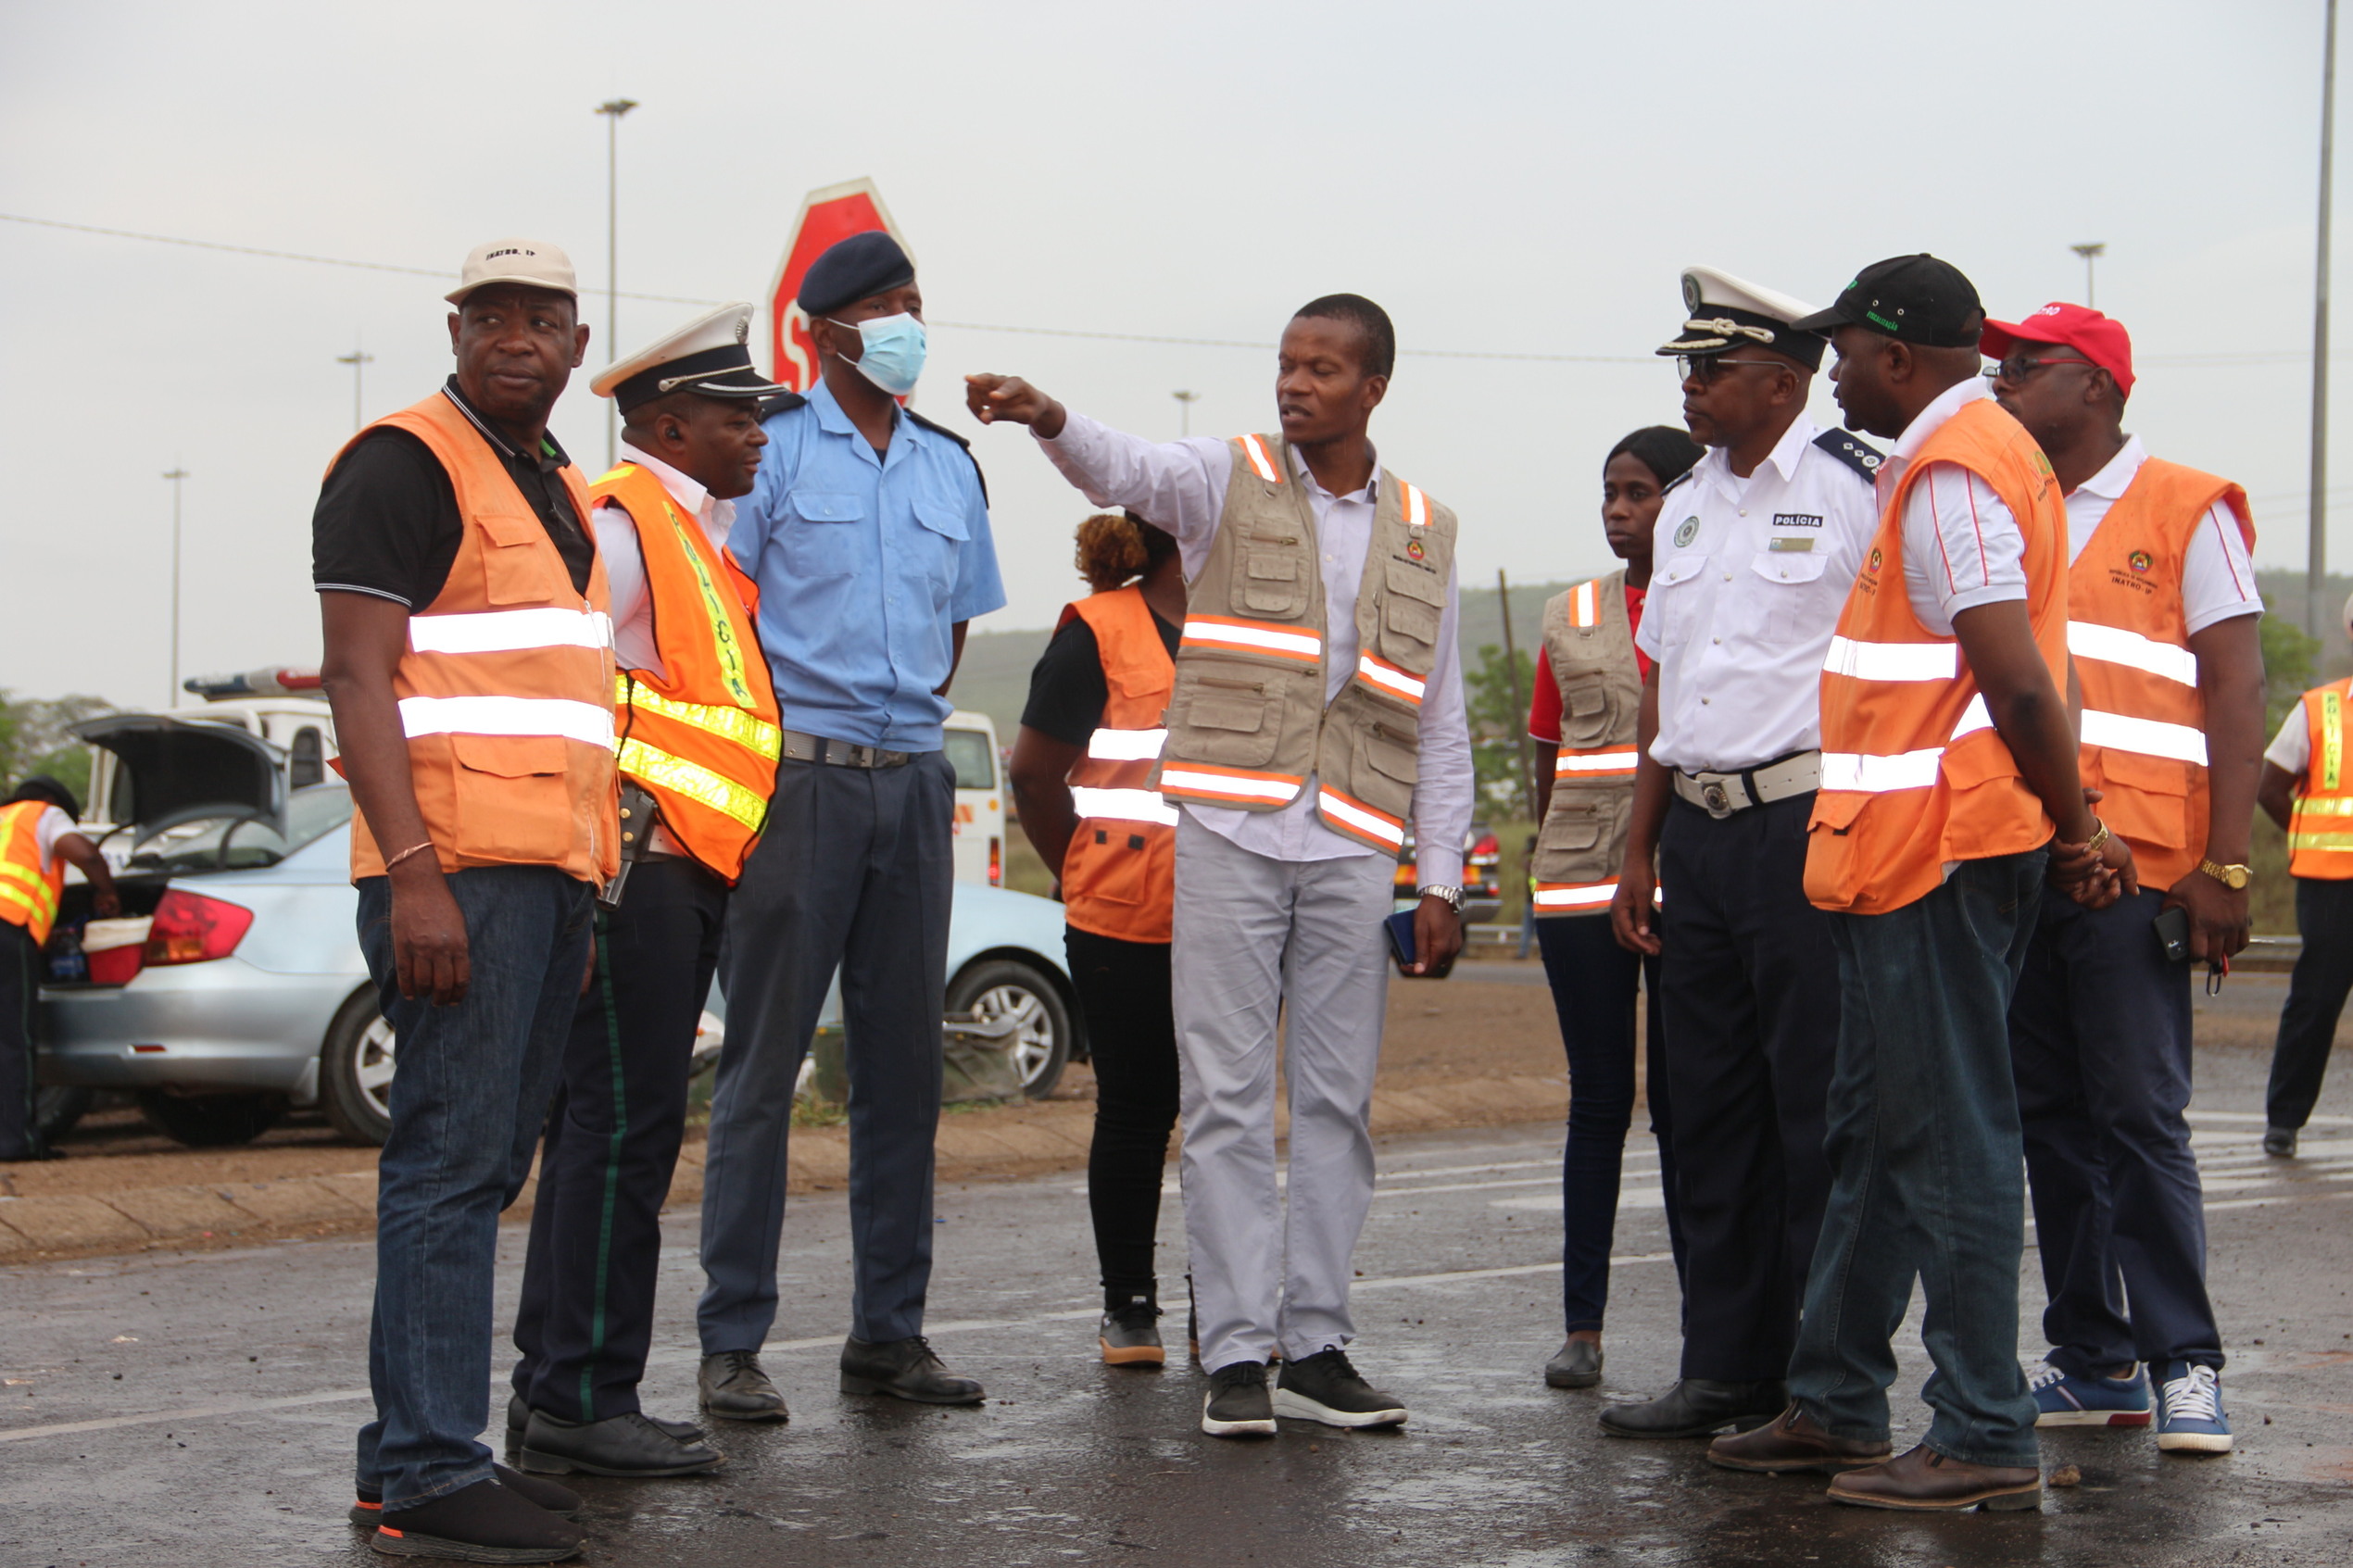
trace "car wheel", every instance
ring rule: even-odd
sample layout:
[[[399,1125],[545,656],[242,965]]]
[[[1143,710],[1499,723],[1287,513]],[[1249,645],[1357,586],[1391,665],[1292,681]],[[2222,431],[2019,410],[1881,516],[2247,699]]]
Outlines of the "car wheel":
[[[35,1109],[36,1124],[41,1140],[45,1144],[52,1144],[70,1131],[88,1111],[95,1098],[95,1090],[90,1086],[48,1085],[38,1088]]]
[[[969,1014],[986,1022],[1013,1019],[1019,1026],[1012,1043],[1014,1064],[1026,1097],[1035,1100],[1046,1098],[1055,1087],[1069,1059],[1073,1032],[1069,1011],[1057,986],[1039,968],[1016,959],[992,959],[971,964],[952,979],[946,995],[949,1012]]]
[[[354,994],[338,1014],[322,1046],[319,1078],[321,1105],[332,1125],[344,1136],[358,1143],[380,1147],[387,1140],[391,1125],[389,1094],[395,1068],[395,1036],[391,1026],[381,1015],[376,990],[370,986]]]
[[[142,1115],[151,1126],[186,1146],[197,1148],[237,1146],[249,1143],[278,1123],[287,1106],[284,1096],[274,1094],[231,1094],[180,1097],[162,1090],[145,1090],[136,1097]]]

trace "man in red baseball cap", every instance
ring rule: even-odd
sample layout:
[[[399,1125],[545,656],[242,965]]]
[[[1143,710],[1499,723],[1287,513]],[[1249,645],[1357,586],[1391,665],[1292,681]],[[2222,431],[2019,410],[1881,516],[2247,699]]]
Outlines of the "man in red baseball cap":
[[[2065,493],[2070,550],[2069,644],[2082,693],[2081,779],[2140,867],[2141,889],[2103,910],[2045,898],[2009,1015],[2013,1061],[2046,1291],[2047,1361],[2029,1380],[2045,1425],[2157,1425],[2159,1449],[2216,1453],[2233,1446],[2216,1380],[2224,1359],[2206,1286],[2201,1189],[2183,1112],[2191,1089],[2190,956],[2221,966],[2248,941],[2248,842],[2263,741],[2264,687],[2247,500],[2238,484],[2154,458],[2120,424],[2133,380],[2130,337],[2120,324],[2087,307],[2053,302],[2016,323],[1986,321],[1981,341],[1998,400],[2041,444]],[[2188,955],[2171,961],[2151,923],[2173,909],[2186,916]],[[2158,1384],[2154,1412],[2143,1362]]]

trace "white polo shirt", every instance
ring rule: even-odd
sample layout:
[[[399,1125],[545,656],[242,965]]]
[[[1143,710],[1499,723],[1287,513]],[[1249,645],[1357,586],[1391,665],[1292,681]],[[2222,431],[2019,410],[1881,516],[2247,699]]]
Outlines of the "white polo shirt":
[[[1824,431],[1802,415],[1746,480],[1732,473],[1725,448],[1711,448],[1664,497],[1655,533],[1655,565],[1636,644],[1658,667],[1658,730],[1650,753],[1659,763],[1689,771],[1739,770],[1819,746],[1819,682],[1831,635],[1877,525],[1877,508],[1871,483],[1845,461],[1814,444]]]

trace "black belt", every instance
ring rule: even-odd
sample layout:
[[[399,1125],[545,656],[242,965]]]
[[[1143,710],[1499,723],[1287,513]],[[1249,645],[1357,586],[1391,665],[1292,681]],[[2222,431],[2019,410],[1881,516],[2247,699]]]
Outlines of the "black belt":
[[[850,743],[789,730],[782,730],[781,759],[865,769],[895,768],[909,763],[916,754]]]

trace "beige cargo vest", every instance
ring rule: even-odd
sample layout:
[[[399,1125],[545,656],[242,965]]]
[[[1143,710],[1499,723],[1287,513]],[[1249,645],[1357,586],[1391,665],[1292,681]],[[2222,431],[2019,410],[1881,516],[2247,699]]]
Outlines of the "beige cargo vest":
[[[1538,917],[1605,913],[1616,891],[1630,815],[1637,759],[1637,725],[1642,686],[1621,571],[1579,585],[1547,602],[1542,621],[1545,659],[1561,696],[1561,734],[1550,807],[1540,830],[1533,897]]]
[[[1265,812],[1288,808],[1315,777],[1318,815],[1334,832],[1395,856],[1403,847],[1416,778],[1418,712],[1435,654],[1453,557],[1457,519],[1418,489],[1384,470],[1355,616],[1360,651],[1356,670],[1327,707],[1326,611],[1318,544],[1309,505],[1280,436],[1245,434],[1233,442],[1233,465],[1219,530],[1190,593],[1167,716],[1167,738],[1152,784],[1169,799]]]

